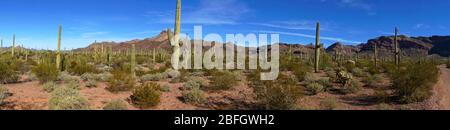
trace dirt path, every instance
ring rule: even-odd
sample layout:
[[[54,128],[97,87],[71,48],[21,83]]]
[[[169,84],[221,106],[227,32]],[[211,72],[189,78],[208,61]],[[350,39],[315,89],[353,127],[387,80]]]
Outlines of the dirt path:
[[[434,87],[433,94],[434,92],[434,94],[429,101],[428,107],[430,107],[427,109],[438,110],[450,110],[450,69],[447,69],[445,65],[441,65],[440,67],[439,65],[440,73],[439,80]]]

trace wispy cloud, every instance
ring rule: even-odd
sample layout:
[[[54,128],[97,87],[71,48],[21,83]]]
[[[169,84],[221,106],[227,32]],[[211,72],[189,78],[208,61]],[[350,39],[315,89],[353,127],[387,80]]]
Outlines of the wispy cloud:
[[[263,26],[267,27],[284,29],[295,30],[307,30],[312,31],[316,30],[316,23],[318,22],[305,20],[301,20],[299,21],[278,21],[266,23],[250,23],[248,24],[254,25]],[[329,30],[328,28],[328,24],[322,24],[321,30]]]
[[[242,18],[244,14],[249,13],[251,10],[246,4],[239,0],[200,0],[199,7],[191,8],[184,8],[182,14],[183,20],[182,18],[183,23],[192,24],[238,24],[240,19]],[[174,23],[175,11],[150,11],[145,13],[144,16],[151,17],[156,17],[160,23]]]
[[[274,31],[260,31],[258,32],[263,33],[280,34],[284,35],[297,36],[307,38],[316,38],[316,36],[307,34],[297,33],[286,32]],[[324,40],[332,41],[336,42],[353,43],[363,43],[359,41],[348,40],[340,38],[330,37],[324,36],[319,37]]]
[[[334,2],[338,5],[343,7],[347,7],[359,9],[366,11],[368,15],[375,15],[377,14],[375,10],[374,9],[373,5],[372,5],[366,2],[368,1],[362,0],[321,0],[321,2]]]
[[[431,28],[431,26],[426,24],[421,23],[414,25],[413,29],[414,28],[415,29],[427,29]]]

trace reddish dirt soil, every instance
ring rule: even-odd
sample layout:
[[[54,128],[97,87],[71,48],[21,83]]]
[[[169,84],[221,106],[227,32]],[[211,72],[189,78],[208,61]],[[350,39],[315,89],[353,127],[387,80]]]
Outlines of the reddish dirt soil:
[[[446,68],[446,66],[445,65],[441,65],[440,67],[439,65],[440,72],[440,76],[438,80],[439,80],[435,85],[433,91],[434,94],[433,95],[427,102],[427,109],[438,110],[450,110],[450,69]]]

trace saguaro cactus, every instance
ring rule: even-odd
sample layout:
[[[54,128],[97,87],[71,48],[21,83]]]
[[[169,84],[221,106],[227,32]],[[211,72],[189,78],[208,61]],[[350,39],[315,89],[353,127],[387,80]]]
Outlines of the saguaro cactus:
[[[0,48],[3,48],[3,39],[1,39]]]
[[[15,54],[15,39],[16,35],[14,33],[13,38],[13,44],[11,48],[11,53],[14,58]]]
[[[377,45],[378,44],[374,43],[374,62],[375,68],[378,68],[378,54]]]
[[[111,44],[108,48],[107,55],[107,63],[110,67],[111,66],[112,58],[112,48]]]
[[[135,44],[132,44],[131,57],[131,64],[130,62],[131,69],[131,73],[134,79],[135,76],[136,77],[135,69],[136,65],[136,55]]]
[[[321,44],[320,43],[320,24],[318,21],[316,28],[316,36],[315,51],[315,63],[314,67],[315,69],[315,73],[318,73],[319,69],[320,52],[320,48],[321,49],[323,45]]]
[[[167,34],[168,32],[168,36],[171,46],[172,44],[173,53],[172,60],[172,65],[175,70],[179,69],[179,58],[181,54],[180,43],[180,37],[181,27],[180,23],[181,17],[181,0],[177,0],[176,13],[175,23],[175,27],[174,34],[172,34],[171,30],[169,27]],[[172,36],[173,35],[175,36]]]
[[[398,42],[398,28],[395,28],[394,44],[395,48],[395,53],[394,51],[395,55],[395,63],[397,66],[398,67],[400,63],[400,50]]]
[[[61,52],[60,47],[61,49],[61,37],[62,31],[62,27],[60,24],[58,31],[58,43],[56,57],[56,66],[58,71],[61,70]]]

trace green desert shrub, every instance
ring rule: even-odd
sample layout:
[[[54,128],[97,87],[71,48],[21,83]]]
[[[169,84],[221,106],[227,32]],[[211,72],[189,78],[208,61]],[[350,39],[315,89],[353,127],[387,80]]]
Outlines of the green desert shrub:
[[[94,75],[95,80],[101,82],[106,82],[112,77],[114,77],[112,76],[114,75],[109,72],[105,72],[98,74]]]
[[[43,90],[46,92],[50,92],[48,93],[52,92],[58,87],[56,83],[52,81],[48,82],[44,84],[43,85]]]
[[[390,94],[384,90],[380,89],[376,90],[375,90],[374,94],[374,98],[377,103],[389,103],[390,101]]]
[[[55,81],[57,80],[59,75],[59,71],[56,69],[56,65],[52,63],[46,62],[42,62],[42,63],[37,65],[37,66],[32,69],[33,73],[37,76],[38,80],[42,83],[50,82],[51,81]]]
[[[85,82],[85,86],[89,88],[92,88],[97,87],[98,82],[94,80],[89,80]]]
[[[118,99],[119,100],[114,100],[107,103],[103,108],[103,110],[128,110],[127,103],[125,101]]]
[[[381,83],[383,79],[382,75],[378,74],[372,75],[368,74],[367,76],[363,78],[363,82],[368,86],[372,87],[376,87],[379,83]]]
[[[320,102],[320,108],[323,110],[336,110],[338,108],[338,104],[336,100],[337,99],[332,98],[328,98]]]
[[[145,83],[144,85],[137,87],[133,90],[133,93],[130,98],[132,100],[133,104],[139,107],[144,108],[149,108],[157,106],[160,102],[160,98],[161,94],[160,89],[161,89],[160,85],[159,85],[155,83]]]
[[[226,71],[222,71],[220,72],[216,72],[211,79],[211,89],[216,90],[228,90],[232,88],[233,87],[238,84],[238,83],[232,72]]]
[[[296,79],[289,76],[284,75],[280,75],[277,80],[273,81],[260,81],[260,71],[255,71],[249,75],[250,86],[253,88],[256,95],[256,98],[261,109],[278,110],[288,110],[295,109],[297,100],[303,95],[303,90],[299,87],[296,86]]]
[[[19,79],[19,73],[14,70],[13,69],[11,66],[6,63],[2,62],[0,62],[0,84],[9,83],[16,83]]]
[[[364,71],[362,69],[358,68],[353,68],[351,71],[353,75],[358,77],[362,77],[366,76]]]
[[[57,87],[51,94],[51,96],[49,100],[49,109],[52,110],[88,110],[89,108],[89,104],[87,100],[83,97],[82,96],[78,90],[73,89],[66,87]]]
[[[164,72],[167,74],[168,78],[174,78],[172,79],[176,78],[179,78],[181,76],[181,72],[176,70],[170,69],[169,69]]]
[[[200,85],[201,87],[200,83],[197,82],[193,80],[191,80],[187,82],[183,85],[182,90],[189,90],[200,89]]]
[[[170,92],[171,90],[170,86],[167,84],[166,84],[162,86],[161,89],[162,92]]]
[[[73,61],[71,63],[67,71],[73,74],[80,75],[82,75],[86,73],[97,73],[98,71],[94,65],[88,63],[84,60],[81,60],[77,62]]]
[[[325,91],[329,91],[333,86],[331,78],[323,78],[321,79],[320,79],[316,82],[318,83],[325,87]]]
[[[148,74],[141,76],[140,80],[144,82],[149,81],[160,81],[164,79],[167,79],[168,77],[169,76],[165,73],[159,73],[155,74]]]
[[[8,94],[8,90],[0,84],[0,106],[3,105],[5,99],[7,98]]]
[[[341,92],[345,94],[351,94],[356,93],[362,89],[362,87],[361,83],[355,80],[351,80],[350,83],[345,86],[343,86],[345,87],[341,89]]]
[[[407,103],[420,102],[425,100],[429,98],[432,94],[432,89],[433,85],[437,82],[438,78],[439,71],[435,64],[428,62],[425,63],[417,64],[412,63],[405,66],[405,67],[393,74],[392,78],[393,80],[393,86],[395,93],[399,98],[400,102]]]
[[[91,73],[84,73],[84,74],[80,76],[80,80],[81,78],[84,82],[85,81],[91,80],[95,78],[95,75]]]
[[[320,78],[312,73],[306,73],[306,75],[304,77],[304,82],[307,84],[309,84],[317,82],[319,79]]]
[[[310,65],[304,64],[299,64],[299,66],[298,66],[293,69],[293,73],[300,82],[305,80],[306,75],[312,71],[312,67],[308,66]]]
[[[206,99],[203,91],[198,88],[195,88],[187,92],[184,92],[182,95],[182,97],[184,102],[190,104],[202,104]]]
[[[325,89],[326,88],[322,85],[318,83],[314,82],[315,83],[311,83],[306,86],[306,90],[312,94],[313,95],[319,94],[320,93],[324,91]]]
[[[114,70],[112,74],[112,77],[108,80],[109,85],[106,89],[111,92],[116,92],[127,91],[132,90],[135,85],[135,80],[131,74],[129,72],[121,70]]]

